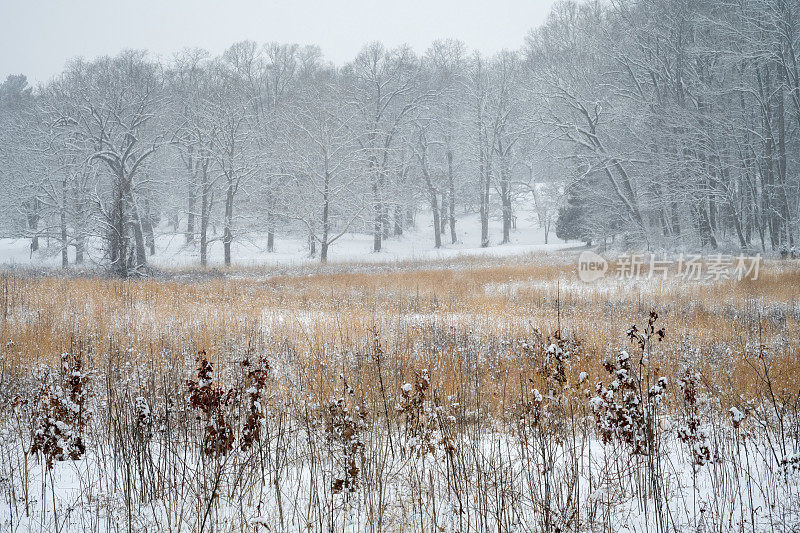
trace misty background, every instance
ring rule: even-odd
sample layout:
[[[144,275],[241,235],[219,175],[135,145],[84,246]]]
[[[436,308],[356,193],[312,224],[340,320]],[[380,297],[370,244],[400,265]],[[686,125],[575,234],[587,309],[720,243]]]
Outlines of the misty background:
[[[198,265],[237,263],[238,243],[254,243],[265,258],[276,252],[276,238],[300,243],[300,254],[327,262],[330,249],[356,234],[371,241],[370,252],[385,252],[387,243],[412,240],[434,249],[470,245],[483,249],[511,245],[535,230],[546,245],[554,236],[594,247],[670,252],[753,253],[794,256],[800,213],[799,143],[800,121],[800,3],[796,0],[619,0],[611,2],[560,1],[554,4],[404,3],[378,9],[364,3],[341,9],[307,4],[241,3],[231,8],[175,2],[163,8],[145,3],[86,5],[85,13],[65,5],[3,6],[4,38],[2,69],[13,69],[0,89],[0,232],[9,248],[25,243],[31,260],[59,257],[62,266],[92,264],[124,276],[147,273],[152,257],[176,245]]]
[[[25,73],[32,83],[45,82],[58,73],[69,59],[76,57],[90,58],[102,55],[113,55],[125,49],[147,49],[154,55],[168,58],[186,47],[202,47],[218,55],[234,42],[245,40],[319,45],[326,59],[340,65],[351,60],[365,43],[378,40],[391,47],[407,44],[418,53],[422,53],[437,39],[454,38],[487,55],[522,46],[527,31],[543,22],[554,0],[500,0],[489,3],[478,0],[375,2],[364,0],[337,2],[305,0],[173,0],[166,2],[155,0],[128,2],[117,0],[82,0],[76,1],[44,0],[35,2],[0,0],[0,80],[11,74]]]

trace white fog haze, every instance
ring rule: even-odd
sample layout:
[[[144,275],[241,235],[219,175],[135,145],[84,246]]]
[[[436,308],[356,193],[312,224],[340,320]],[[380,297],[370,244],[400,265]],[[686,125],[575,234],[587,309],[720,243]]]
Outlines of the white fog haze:
[[[0,0],[0,80],[11,74],[25,73],[32,82],[44,82],[61,70],[67,60],[78,56],[88,59],[103,55],[113,55],[127,48],[144,48],[167,59],[185,47],[200,47],[219,54],[233,43],[242,40],[320,45],[326,59],[340,65],[351,60],[366,42],[379,40],[392,47],[406,43],[419,53],[424,52],[434,39],[455,38],[486,54],[520,47],[528,30],[544,21],[553,0],[499,0],[488,3],[475,0],[441,0],[379,1],[357,0],[342,2],[303,0],[143,0],[139,1],[101,0]]]
[[[800,75],[800,0],[0,0],[0,533],[800,533]]]

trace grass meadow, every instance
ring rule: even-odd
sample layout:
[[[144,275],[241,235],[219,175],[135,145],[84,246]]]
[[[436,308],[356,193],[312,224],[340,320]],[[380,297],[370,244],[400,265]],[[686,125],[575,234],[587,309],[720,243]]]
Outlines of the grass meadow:
[[[427,263],[347,264],[276,269],[172,270],[144,280],[121,280],[90,275],[59,277],[27,270],[8,270],[0,278],[0,531],[796,531],[800,524],[800,266],[792,261],[766,261],[755,280],[604,279],[585,284],[576,277],[574,254],[553,252],[506,258],[477,258]]]

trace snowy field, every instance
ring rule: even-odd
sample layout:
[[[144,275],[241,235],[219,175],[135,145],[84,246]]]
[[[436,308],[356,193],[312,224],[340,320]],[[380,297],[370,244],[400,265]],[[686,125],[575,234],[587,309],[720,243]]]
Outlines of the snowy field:
[[[601,0],[329,2],[208,1],[48,2],[0,0],[0,533],[800,533],[800,0]]]
[[[584,430],[568,442],[544,444],[541,428],[520,426],[498,430],[456,430],[456,423],[441,423],[442,428],[423,435],[395,435],[394,451],[377,436],[357,435],[358,446],[371,447],[357,465],[371,471],[360,474],[359,485],[335,490],[348,461],[346,447],[353,445],[339,436],[332,443],[324,428],[310,429],[302,421],[273,418],[268,426],[274,442],[260,451],[276,462],[268,465],[251,451],[232,450],[227,458],[203,467],[204,459],[184,451],[180,441],[154,443],[131,452],[131,463],[109,470],[110,450],[92,450],[80,461],[58,463],[51,473],[42,465],[31,464],[24,481],[34,490],[27,515],[21,504],[0,511],[0,524],[8,531],[138,531],[345,531],[618,531],[623,532],[666,531],[769,531],[793,533],[800,522],[800,474],[782,466],[768,453],[770,442],[746,437],[744,431],[728,430],[723,446],[727,455],[715,465],[692,467],[692,451],[674,436],[667,437],[657,470],[648,470],[645,458],[629,459],[624,448],[610,447],[589,438]],[[212,509],[206,509],[203,494],[210,494],[221,479],[222,485]],[[674,434],[679,421],[663,420],[664,433]],[[660,494],[648,497],[642,495],[654,481]],[[164,466],[179,461],[183,472],[168,471]],[[10,492],[22,502],[24,485]],[[136,501],[136,513],[129,513],[131,501]]]
[[[574,251],[549,251],[488,261],[428,261],[410,268],[304,270],[298,275],[122,280],[86,277],[8,275],[3,278],[0,321],[0,532],[109,532],[412,531],[461,532],[729,531],[794,533],[800,526],[800,418],[799,305],[792,288],[800,279],[800,271],[794,263],[769,261],[758,279],[744,284],[731,280],[692,283],[605,279],[592,285],[575,280]],[[538,244],[518,242],[506,248],[529,251]]]
[[[416,227],[399,236],[384,241],[382,251],[374,254],[372,235],[347,232],[329,248],[329,262],[366,262],[429,261],[467,256],[488,256],[507,257],[536,251],[557,250],[582,244],[561,242],[551,230],[546,244],[543,229],[539,228],[535,213],[530,211],[519,211],[517,229],[511,231],[511,243],[501,244],[502,224],[500,220],[490,220],[490,247],[480,247],[480,221],[477,214],[461,215],[457,220],[458,243],[450,244],[449,228],[442,238],[445,243],[441,249],[435,249],[430,213],[418,215]],[[266,235],[254,233],[239,237],[232,245],[233,264],[237,266],[298,265],[319,262],[319,257],[309,257],[309,248],[306,239],[276,236],[274,253],[267,253]],[[35,266],[58,267],[61,261],[60,250],[56,245],[46,248],[46,239],[41,239],[42,249],[31,257],[30,240],[2,238],[0,242],[0,266]],[[186,245],[184,234],[167,234],[157,236],[156,254],[149,259],[152,265],[162,268],[199,266],[199,244]],[[209,245],[209,267],[223,266],[223,247],[219,234]],[[96,251],[90,255],[95,263],[101,260]],[[74,262],[74,249],[69,249],[70,263]]]

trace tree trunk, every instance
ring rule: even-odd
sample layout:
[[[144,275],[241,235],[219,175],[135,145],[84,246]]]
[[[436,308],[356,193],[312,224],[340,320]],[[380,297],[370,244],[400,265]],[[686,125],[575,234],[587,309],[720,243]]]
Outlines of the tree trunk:
[[[40,216],[39,215],[39,199],[35,197],[29,201],[29,207],[27,217],[28,227],[32,234],[30,246],[31,253],[38,251],[39,245],[38,225]]]
[[[479,205],[481,228],[481,247],[489,247],[488,225],[489,209],[488,203],[489,197],[489,189],[490,185],[489,180],[490,169],[489,168],[488,155],[484,149],[483,131],[479,120],[478,127],[479,161]]]
[[[708,212],[705,203],[701,202],[698,208],[698,221],[701,239],[701,246],[710,245],[713,249],[717,249],[717,242],[710,224]]]
[[[77,265],[81,265],[84,263],[85,243],[83,234],[81,230],[79,230],[75,238],[75,262]]]
[[[125,180],[126,185],[125,190],[125,202],[127,205],[128,222],[127,224],[130,232],[133,236],[134,242],[134,246],[131,257],[132,261],[129,266],[132,271],[136,273],[140,273],[141,268],[147,264],[145,243],[140,216],[132,194],[131,185],[129,180]]]
[[[233,207],[234,197],[234,182],[229,177],[226,192],[224,227],[223,239],[224,251],[224,262],[225,266],[231,266],[231,244],[233,239],[232,226]]]
[[[75,263],[79,265],[84,263],[85,239],[84,203],[86,196],[80,187],[76,186],[73,193],[75,204],[74,208],[75,214],[74,242],[75,250]]]
[[[379,188],[377,176],[373,176],[372,184],[373,206],[373,213],[374,217],[373,226],[373,252],[380,252],[382,247],[382,226],[381,222],[382,214],[382,208],[379,196]]]
[[[275,236],[273,223],[270,221],[268,226],[267,241],[267,252],[270,253],[274,252],[274,236]]]
[[[322,232],[320,259],[322,263],[326,263],[328,254],[329,238],[329,234],[330,230],[329,223],[330,193],[330,177],[328,171],[326,170],[323,192]]]
[[[210,195],[210,186],[208,182],[207,163],[205,161],[201,171],[201,207],[200,230],[200,260],[202,268],[207,266],[207,259],[208,229],[210,214],[210,207],[213,200],[213,195]]]
[[[510,236],[512,212],[510,183],[504,161],[501,160],[501,197],[502,209],[503,235],[502,243],[506,244],[510,242]]]
[[[125,234],[124,221],[124,207],[122,185],[118,177],[114,184],[114,199],[113,204],[110,210],[111,215],[111,219],[108,230],[109,253],[111,268],[118,276],[124,277],[126,273],[127,241]]]
[[[316,242],[315,227],[313,219],[308,228],[309,257],[314,258],[316,255]]]
[[[406,227],[413,228],[415,227],[415,208],[411,206],[408,206],[405,211],[405,223]]]
[[[187,164],[189,181],[188,186],[187,226],[185,237],[185,242],[188,244],[194,242],[195,230],[196,189],[196,170],[194,158],[194,148],[190,145],[188,148],[188,155]]]
[[[146,197],[144,201],[145,205],[145,210],[144,217],[142,221],[142,228],[144,232],[146,244],[149,249],[149,255],[155,255],[155,239],[153,225],[153,219],[151,211],[150,202],[149,198]]]
[[[62,193],[60,215],[61,246],[62,268],[68,268],[68,247],[67,224],[66,217],[67,195],[66,191],[67,189],[67,183],[66,179],[62,179]]]
[[[275,223],[274,208],[274,200],[271,193],[269,193],[267,201],[268,206],[267,219],[267,252],[270,253],[274,252]]]
[[[455,185],[454,180],[453,157],[452,150],[448,148],[447,156],[448,170],[448,191],[449,211],[448,215],[451,240],[451,244],[456,244],[457,240],[456,230],[455,207]]]
[[[430,203],[433,215],[433,222],[435,242],[435,248],[437,249],[441,248],[441,237],[440,214],[437,197],[435,190],[429,190]]]
[[[489,183],[488,172],[484,179],[480,210],[481,228],[481,247],[489,247],[489,191],[490,181]]]
[[[765,68],[756,67],[756,73],[759,84],[759,94],[763,103],[761,107],[764,145],[764,156],[761,164],[762,168],[762,223],[768,230],[772,248],[775,249],[780,243],[780,234],[778,227],[777,213],[775,211],[775,203],[774,136],[772,122],[772,109],[771,100],[773,96],[773,87],[768,64]]]
[[[778,64],[777,68],[778,74],[778,89],[777,93],[778,103],[778,122],[777,126],[778,130],[778,159],[777,164],[778,176],[778,192],[783,231],[782,240],[785,244],[787,241],[790,248],[794,245],[791,216],[787,194],[787,164],[786,141],[784,87],[786,83],[787,74],[784,69],[783,64]]]
[[[399,203],[395,205],[393,218],[394,226],[394,236],[402,236],[403,232],[403,208]]]
[[[447,228],[448,220],[448,204],[446,200],[446,193],[442,191],[442,195],[440,209],[440,234],[445,234]]]

